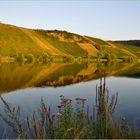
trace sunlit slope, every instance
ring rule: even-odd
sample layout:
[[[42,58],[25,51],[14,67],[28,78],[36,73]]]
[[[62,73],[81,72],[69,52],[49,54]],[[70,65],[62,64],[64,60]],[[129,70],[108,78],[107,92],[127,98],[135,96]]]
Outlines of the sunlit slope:
[[[35,30],[35,31],[40,37],[41,38],[43,39],[62,52],[68,55],[75,56],[87,56],[89,51],[86,47],[85,49],[78,43],[82,43],[78,40],[80,40],[84,41],[82,37],[82,40],[80,35],[76,35],[72,33],[69,33],[65,31],[51,30],[53,31],[47,30]],[[90,46],[92,52],[94,51],[94,47],[92,46]],[[83,45],[86,42],[82,42]]]
[[[4,24],[0,24],[0,50],[2,55],[7,55],[11,56],[12,55],[16,55],[18,53],[28,54],[31,53],[34,55],[41,54],[45,52],[48,53],[55,55],[64,55],[64,53],[63,53],[52,46],[52,45],[45,41],[40,38],[35,32],[35,31],[28,29],[18,27]]]
[[[15,55],[19,53],[27,54],[31,53],[34,55],[42,54],[43,53],[47,53],[52,55],[67,56],[84,56],[86,53],[86,51],[82,49],[79,45],[69,42],[62,42],[58,40],[54,40],[50,37],[43,36],[39,33],[34,30],[23,28],[5,24],[0,24],[0,52],[1,54],[7,56],[5,55],[11,56]]]
[[[12,25],[4,24],[0,23],[0,54],[4,56],[13,56],[19,54],[17,53],[27,54],[40,55],[44,53],[47,53],[51,55],[66,56],[83,56],[81,57],[90,56],[97,56],[102,55],[102,57],[106,56],[109,54],[119,57],[126,56],[130,56],[135,57],[139,56],[140,52],[140,47],[124,45],[120,45],[119,43],[113,42],[109,42],[99,39],[91,37],[86,36],[82,36],[74,33],[70,33],[65,31],[53,30],[47,30],[29,29],[18,27]]]
[[[140,56],[140,47],[138,46],[131,45],[127,44],[124,44],[120,42],[109,42],[115,45],[116,47],[117,45],[117,48],[123,52],[127,53],[125,54],[136,56],[134,57]]]
[[[21,30],[22,29],[14,26],[2,24],[0,24],[0,50],[2,55],[14,55],[18,53],[22,53],[26,54],[27,53],[31,53],[36,54],[41,52],[45,49],[40,48],[40,46],[29,36]]]

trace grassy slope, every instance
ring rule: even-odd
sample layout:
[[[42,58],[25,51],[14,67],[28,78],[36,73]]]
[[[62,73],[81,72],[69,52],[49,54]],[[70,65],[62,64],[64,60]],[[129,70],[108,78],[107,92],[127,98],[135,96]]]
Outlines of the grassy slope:
[[[140,47],[140,40],[129,40],[123,41],[124,40],[120,41],[115,41],[116,43],[120,43],[126,45],[136,46]]]
[[[40,48],[40,46],[29,36],[23,32],[20,28],[13,26],[2,24],[0,24],[0,50],[2,55],[14,55],[18,53],[22,53],[26,54],[27,53],[31,53],[36,54],[41,52],[45,49],[44,48]]]
[[[18,53],[28,54],[31,53],[35,55],[40,54],[45,52],[50,53],[54,55],[65,55],[65,54],[57,49],[47,42],[43,40],[44,39],[40,38],[41,37],[37,35],[35,31],[29,29],[21,28],[14,26],[4,24],[0,24],[0,50],[2,55],[14,55]]]
[[[127,55],[136,57],[140,55],[140,48],[135,46],[125,45],[115,42],[107,42],[100,39],[94,38],[92,37],[82,36],[64,31],[60,31],[54,30],[50,31],[46,30],[33,30],[14,26],[5,24],[0,24],[0,54],[9,56],[11,55],[15,55],[19,53],[28,54],[33,53],[31,54],[36,55],[41,54],[45,52],[53,55],[66,56],[81,56],[92,55],[96,56],[98,52],[105,53],[111,53],[119,57]]]
[[[75,56],[84,56],[85,52],[81,47],[74,43],[70,42],[64,42],[63,40],[63,42],[56,39],[55,37],[46,35],[44,34],[40,34],[40,38],[41,37],[51,44],[56,48],[61,51],[65,54]]]
[[[111,42],[115,45],[121,50],[127,53],[128,51],[130,54],[131,55],[140,56],[140,47],[136,46],[135,46],[124,44],[117,42]]]
[[[130,53],[126,50],[126,51],[120,48],[120,46],[119,48],[117,44],[114,44],[114,42],[108,42],[97,38],[89,37],[88,38],[92,40],[97,44],[95,44],[98,49],[100,48],[99,52],[105,53],[112,54],[116,55],[118,57],[127,56],[131,55],[129,56],[134,56],[134,54]]]

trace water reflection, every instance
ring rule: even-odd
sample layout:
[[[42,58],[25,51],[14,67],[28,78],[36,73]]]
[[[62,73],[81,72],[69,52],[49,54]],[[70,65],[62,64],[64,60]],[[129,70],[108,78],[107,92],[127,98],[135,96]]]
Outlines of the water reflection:
[[[0,65],[0,92],[6,101],[10,102],[13,106],[20,106],[22,109],[22,117],[26,116],[26,115],[31,113],[33,110],[39,106],[41,97],[44,98],[48,105],[51,105],[51,113],[57,112],[55,107],[59,104],[59,98],[61,94],[73,100],[75,97],[79,97],[87,99],[87,103],[91,106],[93,105],[93,101],[95,101],[96,89],[96,85],[99,84],[99,78],[102,77],[102,74],[106,74],[107,79],[107,85],[110,91],[110,96],[117,92],[119,93],[118,102],[116,109],[118,114],[126,117],[130,124],[140,127],[139,118],[140,120],[140,109],[139,111],[140,101],[139,103],[140,95],[139,93],[140,89],[139,83],[140,69],[140,65],[132,63],[126,64],[121,63],[113,64],[101,63],[103,64],[91,63],[83,63],[79,64],[75,63],[53,63],[46,65],[41,65],[37,64],[31,65],[21,65],[14,63],[10,64],[4,64]],[[0,123],[3,127],[0,128],[0,135],[3,134],[5,127],[1,121]],[[2,105],[1,101],[0,105]]]
[[[83,63],[79,64],[75,63],[61,63],[57,64],[54,63],[46,65],[23,65],[15,64],[11,63],[13,64],[2,64],[0,67],[0,93],[8,92],[13,91],[18,89],[22,89],[32,87],[46,87],[50,86],[52,87],[63,86],[81,82],[89,81],[94,79],[98,79],[100,77],[102,72],[105,72],[106,76],[122,76],[139,78],[140,74],[140,65],[136,64],[124,64],[120,63],[116,64],[111,64],[103,63],[99,65],[100,64],[94,63]]]
[[[100,81],[100,85],[96,87],[96,97],[95,101],[92,101],[96,104],[94,106],[91,110],[88,105],[86,107],[86,99],[78,97],[75,98],[76,103],[76,107],[72,105],[72,100],[62,95],[60,97],[60,104],[56,107],[58,111],[54,113],[56,114],[51,114],[51,107],[46,105],[46,103],[43,98],[41,98],[39,112],[38,110],[36,115],[35,110],[37,109],[34,110],[32,115],[27,117],[26,115],[27,120],[23,121],[21,119],[21,109],[20,107],[16,107],[16,108],[12,106],[1,96],[0,95],[0,100],[1,100],[4,106],[4,113],[0,112],[0,116],[8,126],[11,126],[12,130],[15,130],[16,135],[20,138],[52,138],[50,139],[59,138],[64,138],[62,137],[69,138],[75,138],[76,133],[72,131],[73,133],[70,135],[65,135],[65,133],[60,133],[59,129],[60,130],[63,131],[64,129],[64,132],[72,128],[78,129],[80,125],[80,132],[84,129],[88,129],[88,131],[94,131],[94,127],[96,132],[98,133],[92,133],[92,135],[88,136],[86,131],[84,137],[79,137],[82,138],[93,138],[93,136],[97,138],[110,138],[110,133],[108,135],[108,131],[110,132],[110,128],[115,124],[112,120],[112,116],[116,107],[118,94],[117,93],[110,97],[108,88],[106,86],[105,78],[101,78]],[[89,128],[89,124],[91,125],[90,129],[87,128]],[[67,127],[68,122],[70,125]],[[11,136],[9,136],[13,138],[15,137]]]

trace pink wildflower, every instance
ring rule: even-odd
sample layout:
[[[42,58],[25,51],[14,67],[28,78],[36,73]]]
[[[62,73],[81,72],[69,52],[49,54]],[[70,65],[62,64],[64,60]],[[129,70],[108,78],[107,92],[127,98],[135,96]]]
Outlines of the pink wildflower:
[[[60,112],[57,112],[56,115],[58,118],[62,115]]]
[[[70,104],[72,100],[71,99],[63,98],[61,104],[61,105],[65,105]]]

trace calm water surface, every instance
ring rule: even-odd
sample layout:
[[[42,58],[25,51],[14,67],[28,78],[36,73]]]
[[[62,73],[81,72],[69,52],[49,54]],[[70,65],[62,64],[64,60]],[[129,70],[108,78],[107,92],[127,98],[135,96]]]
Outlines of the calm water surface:
[[[0,66],[0,73],[1,71],[0,80],[0,92],[3,98],[14,106],[20,106],[22,109],[22,116],[24,120],[26,115],[30,115],[33,110],[38,108],[40,104],[40,99],[43,97],[46,103],[51,106],[51,112],[52,114],[57,112],[57,106],[60,101],[60,95],[64,95],[66,97],[74,100],[76,97],[87,98],[87,103],[91,108],[95,103],[96,85],[99,85],[99,78],[101,77],[100,72],[104,70],[106,74],[106,83],[109,90],[110,96],[118,92],[118,100],[116,108],[116,113],[114,114],[120,116],[118,117],[124,116],[132,126],[140,127],[140,77],[140,66],[137,64],[128,64],[123,65],[121,64],[109,66],[105,64],[99,67],[97,64],[51,64],[46,66],[40,65],[30,65],[22,66],[15,64],[5,64]],[[8,130],[9,135],[12,134],[6,126],[2,120],[0,120],[1,125],[0,130],[0,136],[3,137],[5,136]],[[3,105],[0,100],[0,108],[1,114],[3,109]]]

